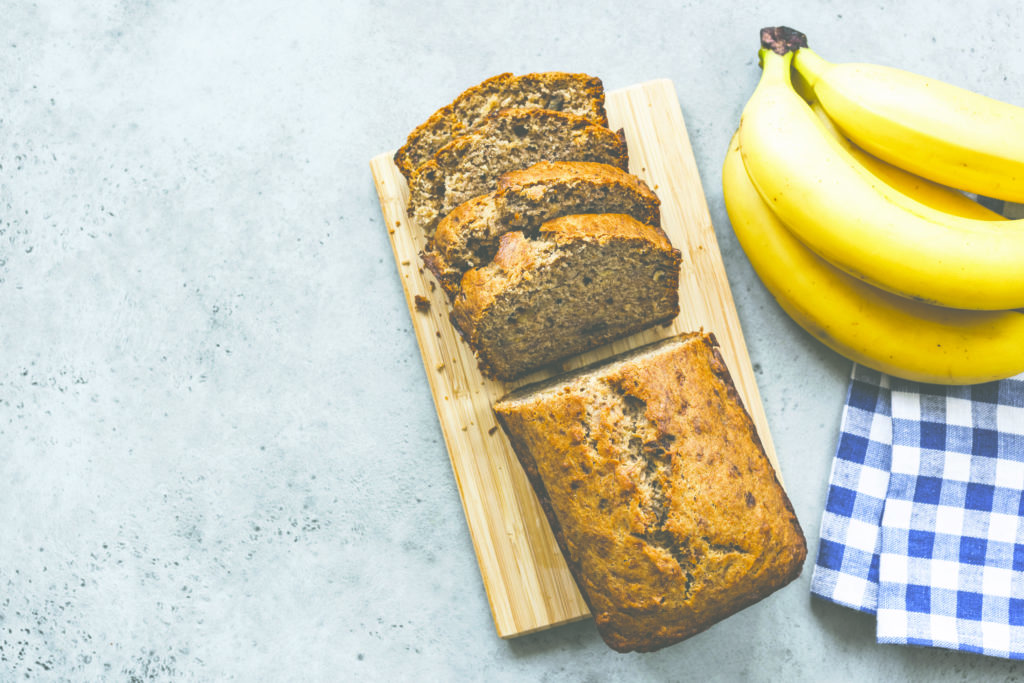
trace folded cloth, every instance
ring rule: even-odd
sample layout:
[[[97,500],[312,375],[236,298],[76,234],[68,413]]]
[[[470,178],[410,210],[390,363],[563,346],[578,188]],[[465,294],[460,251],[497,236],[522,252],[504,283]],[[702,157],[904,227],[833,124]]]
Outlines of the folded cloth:
[[[893,378],[855,365],[851,379],[821,527],[819,551],[811,582],[812,595],[875,615],[877,642],[941,647],[1024,660],[1024,374],[998,382],[958,387],[923,384]]]

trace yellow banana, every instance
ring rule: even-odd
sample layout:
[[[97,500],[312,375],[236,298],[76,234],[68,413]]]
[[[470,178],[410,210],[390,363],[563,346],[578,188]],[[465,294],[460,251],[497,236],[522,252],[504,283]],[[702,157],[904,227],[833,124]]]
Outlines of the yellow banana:
[[[890,375],[923,382],[950,384],[969,384],[1005,378],[1024,372],[1024,314],[1013,311],[967,311],[932,306],[886,293],[840,271],[811,252],[787,230],[751,183],[741,158],[738,136],[733,137],[723,168],[723,186],[726,208],[737,237],[762,282],[787,314],[815,338],[847,358]]]
[[[901,193],[905,194],[930,207],[959,216],[984,220],[1005,220],[1005,217],[987,208],[958,190],[931,181],[875,157],[853,143],[841,132],[827,114],[802,74],[794,69],[790,73],[794,89],[810,106],[828,133],[862,165],[873,174]]]
[[[959,191],[933,182],[888,163],[866,152],[849,141],[839,130],[831,120],[819,102],[813,101],[810,106],[824,127],[843,148],[870,172],[894,189],[932,208],[958,216],[983,220],[1006,220],[1005,217],[989,209],[968,197]]]
[[[1005,220],[1005,217],[989,209],[955,189],[929,180],[893,165],[867,152],[849,140],[829,117],[802,73],[794,69],[790,73],[794,89],[810,106],[828,133],[863,166],[873,174],[898,191],[930,207],[959,216],[984,220]]]
[[[751,180],[784,224],[817,254],[848,273],[895,294],[947,307],[984,310],[999,310],[1024,307],[1024,222],[967,219],[928,207],[904,195],[870,173],[824,130],[812,111],[793,89],[789,75],[792,52],[781,54],[764,49],[762,79],[742,114],[739,133],[742,158]]]
[[[870,64],[828,62],[807,47],[801,47],[794,58],[794,66],[831,118],[851,140],[872,154],[899,167],[939,183],[991,197],[1017,202],[1024,202],[1024,108],[990,98],[946,83],[894,68]]]

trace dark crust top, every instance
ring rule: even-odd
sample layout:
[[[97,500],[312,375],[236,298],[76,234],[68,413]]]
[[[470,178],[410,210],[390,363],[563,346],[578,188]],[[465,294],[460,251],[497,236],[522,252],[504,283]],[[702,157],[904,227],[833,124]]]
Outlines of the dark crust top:
[[[807,554],[805,540],[789,499],[781,487],[711,334],[692,334],[675,337],[543,383],[520,388],[498,401],[493,408],[536,492],[569,567],[605,641],[616,651],[653,651],[693,635],[773,592],[798,577]],[[659,487],[644,489],[653,462],[663,468]],[[631,450],[645,455],[632,461],[627,456]]]
[[[427,141],[432,137],[438,138],[451,137],[466,132],[477,124],[474,120],[466,121],[467,109],[472,109],[472,102],[477,99],[482,101],[481,108],[493,106],[516,91],[536,92],[546,87],[575,82],[591,101],[591,110],[586,117],[598,125],[607,126],[607,118],[604,106],[605,98],[603,84],[599,78],[579,73],[549,72],[531,73],[516,77],[510,71],[492,77],[466,90],[450,103],[437,111],[410,133],[406,142],[394,155],[396,165],[405,177],[409,178],[417,165],[415,159],[419,157],[428,158],[435,150]]]

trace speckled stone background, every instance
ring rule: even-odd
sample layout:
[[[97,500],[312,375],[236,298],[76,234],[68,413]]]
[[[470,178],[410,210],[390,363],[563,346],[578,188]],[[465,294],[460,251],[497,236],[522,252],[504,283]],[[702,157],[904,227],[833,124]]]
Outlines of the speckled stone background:
[[[541,2],[502,3],[113,1],[24,3],[0,0],[0,680],[146,681],[533,680],[1014,680],[1024,666],[979,656],[874,644],[872,618],[814,601],[808,595],[811,559],[798,583],[685,643],[648,656],[614,654],[587,621],[506,642],[496,637],[369,172],[370,157],[399,146],[410,129],[464,88],[500,71],[577,70],[599,74],[610,89],[664,76],[676,83],[785,476],[813,553],[849,365],[810,339],[783,315],[760,285],[735,241],[722,205],[719,168],[730,136],[757,78],[756,40],[761,25],[787,24],[803,30],[826,58],[888,62],[1024,105],[1024,12],[1018,2],[777,3]]]

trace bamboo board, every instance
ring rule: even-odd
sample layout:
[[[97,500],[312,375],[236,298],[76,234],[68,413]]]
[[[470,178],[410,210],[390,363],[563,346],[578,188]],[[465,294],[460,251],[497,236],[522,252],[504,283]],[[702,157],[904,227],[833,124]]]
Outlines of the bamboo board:
[[[491,409],[491,404],[513,387],[554,374],[541,371],[515,383],[504,384],[481,377],[472,353],[449,323],[447,301],[418,258],[426,240],[421,229],[406,218],[408,187],[388,152],[375,157],[370,163],[388,232],[460,494],[498,635],[506,639],[588,617],[589,613],[566,566],[535,495]],[[683,256],[680,284],[681,313],[671,326],[643,332],[564,362],[563,371],[675,334],[699,329],[714,332],[739,392],[759,432],[769,458],[778,470],[774,449],[674,86],[669,80],[658,80],[607,93],[606,107],[611,127],[625,129],[632,172],[646,180],[661,199],[662,227]],[[416,307],[417,296],[430,302],[427,311]]]

